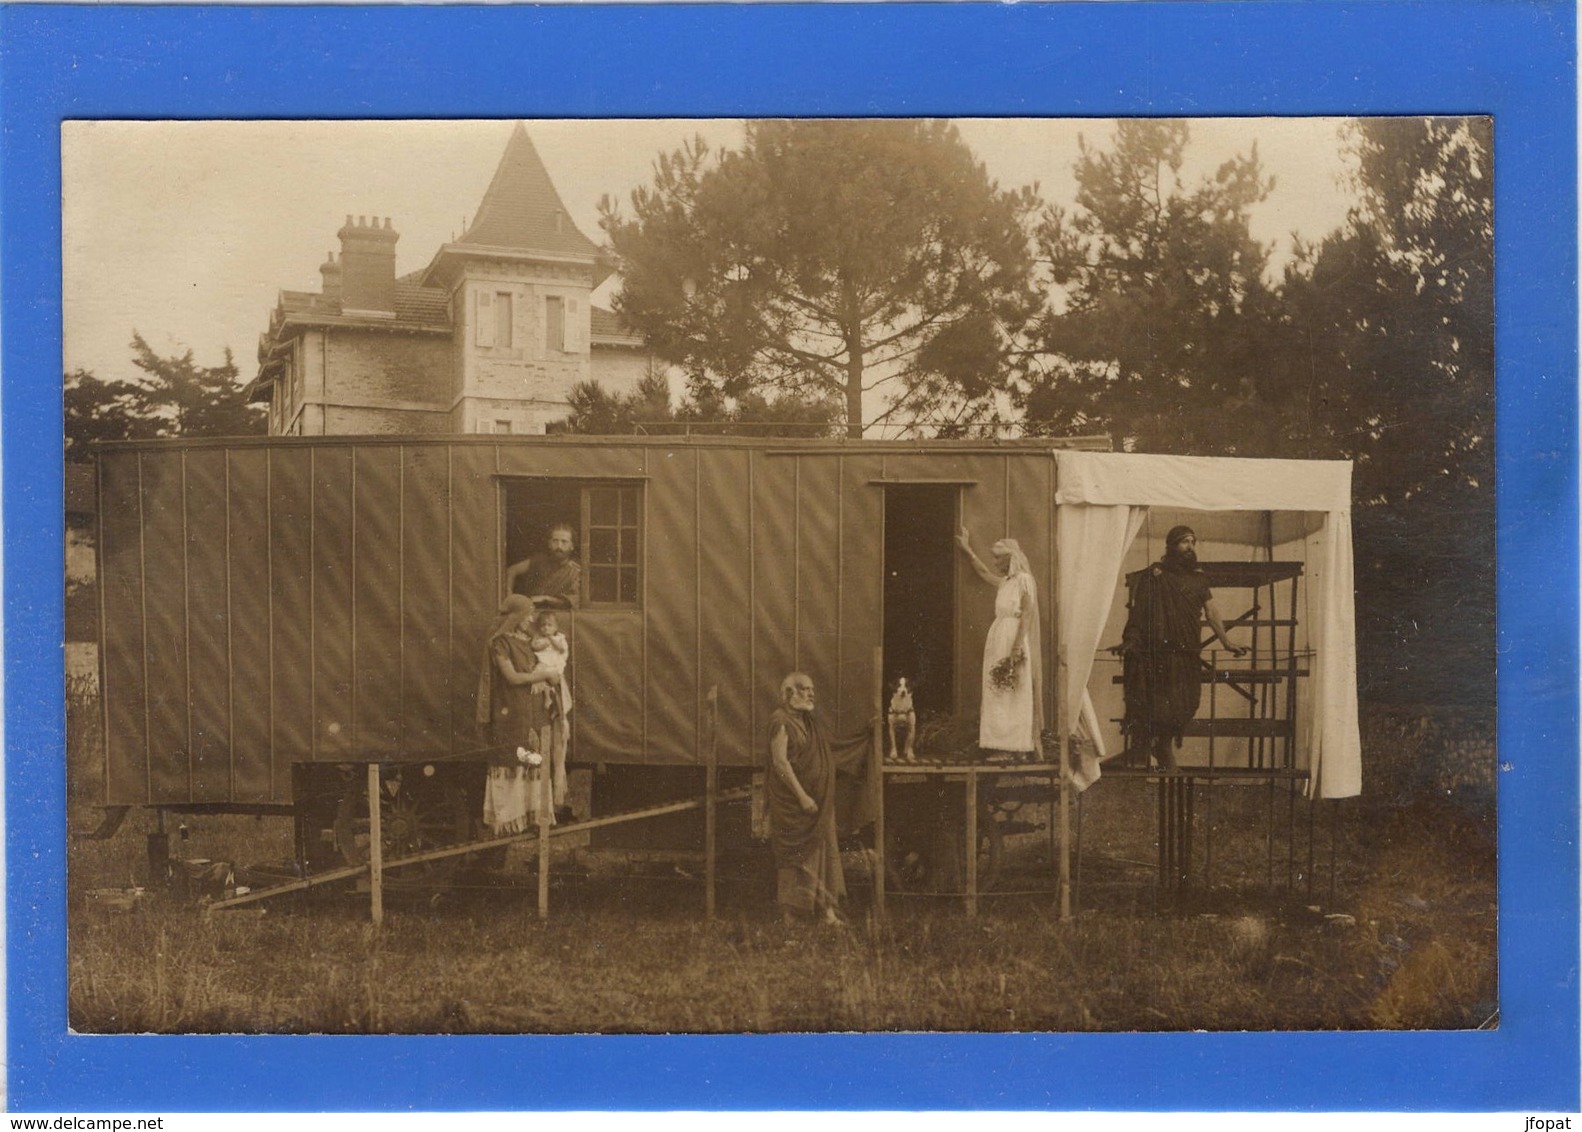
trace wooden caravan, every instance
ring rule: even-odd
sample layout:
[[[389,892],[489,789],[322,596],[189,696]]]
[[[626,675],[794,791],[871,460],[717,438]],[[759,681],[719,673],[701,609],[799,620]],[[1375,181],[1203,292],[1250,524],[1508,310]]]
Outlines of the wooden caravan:
[[[820,683],[820,709],[844,732],[872,719],[879,678],[908,675],[920,714],[976,717],[992,599],[953,544],[963,524],[982,548],[1005,534],[1020,539],[1043,595],[1044,720],[1105,730],[1114,716],[1111,670],[1093,664],[1106,626],[1123,607],[1123,568],[1135,568],[1140,514],[1209,498],[1160,489],[1172,470],[1154,466],[1134,485],[1108,465],[1075,464],[1067,486],[1065,458],[1096,456],[1106,440],[862,442],[685,437],[401,437],[136,442],[106,445],[97,458],[105,804],[278,813],[319,805],[346,827],[346,800],[365,797],[357,764],[416,766],[446,786],[441,826],[468,824],[462,781],[444,767],[476,765],[486,752],[473,720],[480,664],[507,565],[541,549],[551,524],[574,525],[583,569],[580,608],[571,616],[572,764],[595,768],[594,814],[652,802],[710,765],[739,782],[762,762],[765,724],[784,674],[805,669]],[[1191,475],[1213,479],[1225,466],[1290,462],[1190,461]],[[1291,765],[1307,765],[1295,723]],[[1235,493],[1216,499],[1242,509],[1258,503]],[[1230,478],[1255,488],[1261,474],[1245,469]],[[1248,539],[1247,560],[1274,546]],[[1294,546],[1315,537],[1297,521]],[[1081,707],[1089,687],[1098,713]]]

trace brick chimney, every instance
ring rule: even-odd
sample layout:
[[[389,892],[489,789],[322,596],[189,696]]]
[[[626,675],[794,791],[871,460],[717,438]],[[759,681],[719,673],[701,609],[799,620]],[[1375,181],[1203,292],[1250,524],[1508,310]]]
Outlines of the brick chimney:
[[[336,260],[335,253],[330,252],[325,263],[321,264],[319,270],[323,279],[322,293],[325,298],[331,300],[340,300],[342,292],[342,267]]]
[[[342,310],[393,314],[395,291],[395,245],[399,237],[386,216],[381,227],[378,218],[357,217],[356,224],[350,215],[338,234],[341,244],[340,277]]]

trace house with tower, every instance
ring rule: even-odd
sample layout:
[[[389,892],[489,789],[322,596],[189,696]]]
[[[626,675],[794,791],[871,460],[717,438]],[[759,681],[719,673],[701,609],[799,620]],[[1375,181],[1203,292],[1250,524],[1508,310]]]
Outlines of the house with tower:
[[[573,222],[524,126],[518,122],[474,218],[459,238],[440,247],[423,269],[397,277],[395,250],[399,235],[390,218],[348,216],[337,234],[340,248],[322,264],[319,292],[282,291],[259,345],[259,371],[246,390],[250,401],[268,403],[269,434],[540,433],[567,413],[567,395],[576,383],[595,379],[610,392],[630,391],[655,364],[641,337],[620,325],[611,311],[593,305],[592,294],[612,270],[604,254]]]

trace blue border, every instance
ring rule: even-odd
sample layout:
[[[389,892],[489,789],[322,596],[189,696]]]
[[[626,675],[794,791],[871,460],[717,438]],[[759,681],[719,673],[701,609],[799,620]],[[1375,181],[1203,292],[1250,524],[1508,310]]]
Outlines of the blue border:
[[[3,307],[4,586],[9,1105],[32,1111],[515,1108],[938,1108],[1578,1110],[1578,919],[1575,11],[1572,3],[1452,2],[531,8],[103,8],[16,6],[0,9]],[[81,1038],[64,1033],[65,1011],[59,204],[58,126],[62,118],[664,116],[787,114],[1125,115],[1492,113],[1496,119],[1501,755],[1515,768],[1501,777],[1501,1025],[1496,1033],[555,1039],[556,1057],[522,1062],[520,1042],[503,1039]]]

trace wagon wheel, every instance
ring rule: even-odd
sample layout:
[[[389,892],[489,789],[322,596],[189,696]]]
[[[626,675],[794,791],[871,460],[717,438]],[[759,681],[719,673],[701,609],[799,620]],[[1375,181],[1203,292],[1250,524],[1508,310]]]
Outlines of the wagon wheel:
[[[461,843],[470,835],[470,819],[464,791],[457,784],[399,770],[385,778],[380,795],[381,841],[385,860]],[[359,865],[368,863],[370,838],[366,786],[361,781],[349,783],[338,804],[334,828],[335,846],[348,864]],[[463,859],[457,855],[404,867],[389,874],[386,884],[417,887],[447,884]]]

